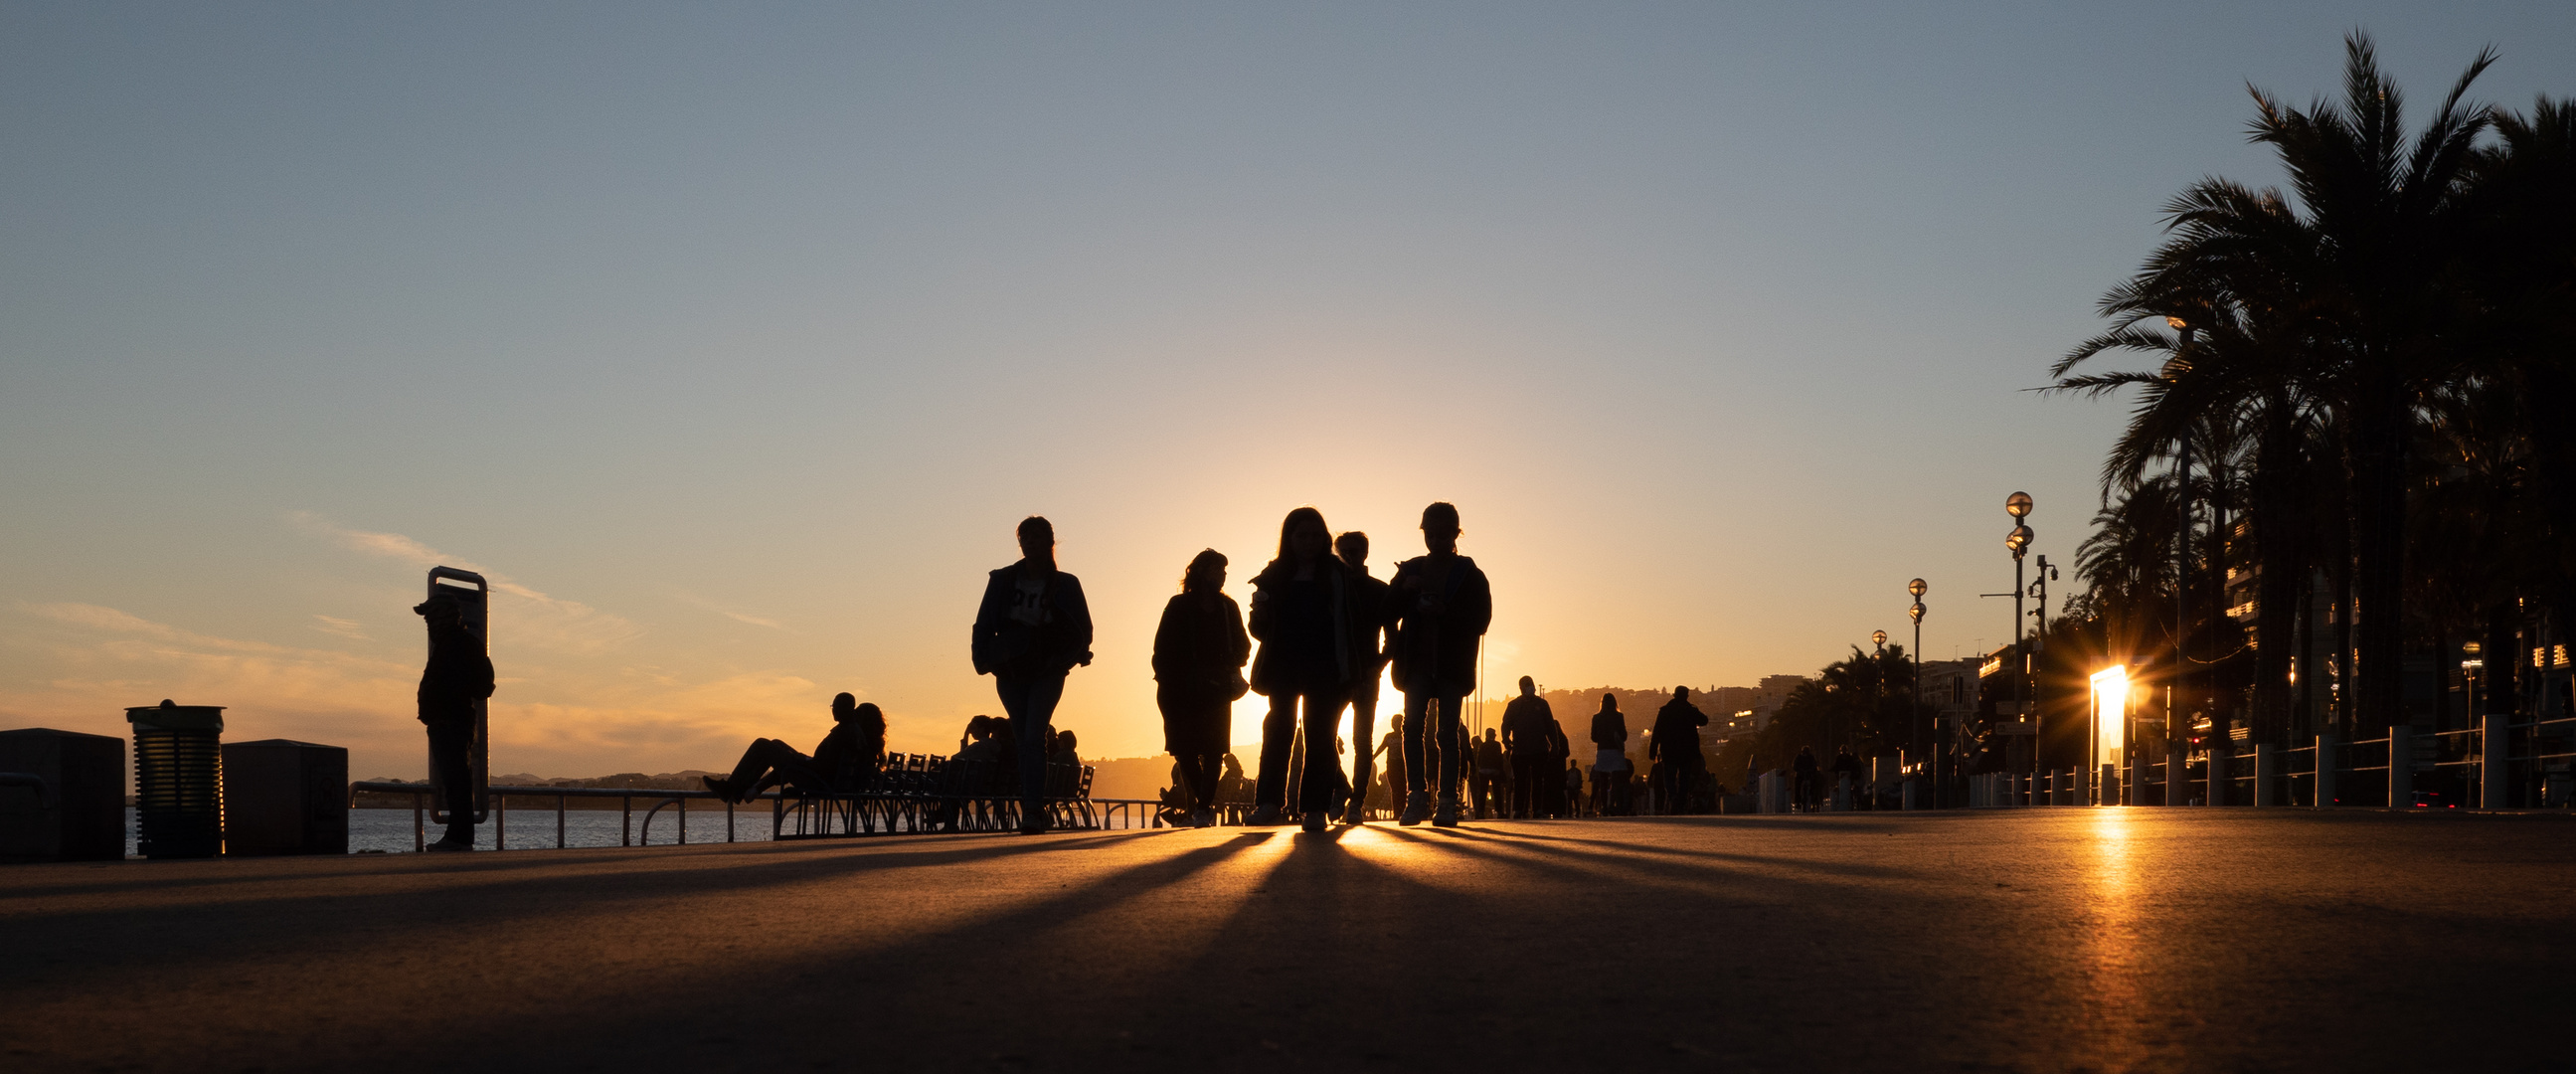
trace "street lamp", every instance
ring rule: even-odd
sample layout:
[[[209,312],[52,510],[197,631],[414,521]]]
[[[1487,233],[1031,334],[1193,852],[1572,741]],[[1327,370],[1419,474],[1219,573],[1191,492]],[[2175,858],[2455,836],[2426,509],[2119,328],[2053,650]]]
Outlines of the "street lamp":
[[[2036,537],[2032,530],[2024,521],[2034,510],[2034,501],[2026,492],[2016,491],[2008,497],[2005,506],[2008,513],[2017,523],[2007,536],[2005,543],[2015,563],[2016,581],[2013,592],[2015,632],[2015,648],[2023,666],[2015,685],[2016,719],[2027,719],[2031,710],[2030,684],[2031,662],[2029,649],[2022,635],[2026,582],[2023,559]],[[2037,741],[2034,737],[2032,759],[2035,765]]]
[[[1920,693],[1921,681],[1921,621],[1927,609],[1921,598],[1929,589],[1924,579],[1917,577],[1910,581],[1907,588],[1910,595],[1915,598],[1907,612],[1914,625],[1914,644],[1913,648],[1914,672],[1911,696],[1914,712],[1909,722],[1913,740],[1913,756],[1919,765],[1923,756],[1922,723],[1924,716]],[[1938,766],[1937,755],[1929,773],[1934,779],[1934,801],[1937,808],[1938,792]]]

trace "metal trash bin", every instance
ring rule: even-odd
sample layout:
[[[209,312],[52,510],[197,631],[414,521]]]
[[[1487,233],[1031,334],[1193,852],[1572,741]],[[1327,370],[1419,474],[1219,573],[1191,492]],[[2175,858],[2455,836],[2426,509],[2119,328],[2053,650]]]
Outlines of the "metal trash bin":
[[[234,856],[309,854],[346,854],[348,847],[348,757],[346,748],[282,739],[270,739],[221,745],[225,855]]]
[[[222,763],[220,744],[223,706],[180,706],[166,698],[159,706],[132,707],[126,711],[135,736],[135,788],[138,816],[138,853],[147,858],[215,857],[222,849]]]
[[[124,741],[115,737],[41,728],[0,731],[0,772],[27,774],[44,783],[41,789],[20,784],[0,785],[0,860],[45,861],[120,860],[125,856],[124,803]]]

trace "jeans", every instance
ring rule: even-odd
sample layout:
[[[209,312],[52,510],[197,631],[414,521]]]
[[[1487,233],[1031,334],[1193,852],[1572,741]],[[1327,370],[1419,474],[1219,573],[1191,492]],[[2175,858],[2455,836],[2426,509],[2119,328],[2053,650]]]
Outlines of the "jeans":
[[[771,787],[791,783],[805,790],[819,792],[830,789],[827,778],[815,767],[812,758],[782,740],[764,738],[755,740],[730,774],[730,781],[737,789],[736,794],[747,798]]]
[[[1213,809],[1215,805],[1221,760],[1217,754],[1175,755],[1181,777],[1182,790],[1190,810]]]
[[[476,823],[470,753],[475,727],[471,721],[440,720],[426,724],[432,763],[444,791],[443,804],[448,820],[447,841],[471,844]]]
[[[1406,695],[1405,740],[1405,763],[1411,792],[1424,792],[1432,777],[1431,760],[1425,753],[1437,749],[1437,788],[1444,799],[1455,801],[1459,793],[1459,782],[1465,766],[1465,734],[1459,711],[1464,695],[1442,696],[1407,691]],[[1436,702],[1438,729],[1431,728],[1432,717],[1428,715]]]
[[[1374,735],[1374,710],[1380,692],[1377,678],[1371,677],[1352,692],[1353,728],[1351,738],[1355,756],[1355,768],[1350,784],[1361,809],[1365,811],[1368,791],[1371,785]]]
[[[1263,738],[1255,791],[1256,807],[1285,807],[1287,782],[1301,699],[1306,744],[1303,769],[1299,776],[1299,813],[1324,811],[1337,784],[1338,760],[1333,748],[1342,701],[1338,695],[1326,693],[1284,693],[1274,694],[1263,722]]]
[[[1555,769],[1553,756],[1538,750],[1527,750],[1512,754],[1513,784],[1511,811],[1513,816],[1520,819],[1535,819],[1550,811],[1551,804],[1545,791],[1550,782],[1561,781],[1562,777]]]
[[[1003,707],[1017,729],[1018,784],[1024,822],[1043,815],[1047,753],[1046,740],[1051,728],[1051,717],[1064,689],[1064,673],[1029,676],[996,676],[997,687]]]

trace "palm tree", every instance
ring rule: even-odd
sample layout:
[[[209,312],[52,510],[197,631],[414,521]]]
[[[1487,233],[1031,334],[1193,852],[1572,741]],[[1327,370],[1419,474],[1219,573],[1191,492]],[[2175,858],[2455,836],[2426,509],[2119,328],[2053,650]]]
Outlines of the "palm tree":
[[[2348,36],[2344,99],[2293,110],[2258,89],[2251,140],[2274,148],[2297,199],[2212,178],[2194,185],[2167,207],[2168,239],[2137,278],[2105,297],[2102,312],[2123,322],[2058,362],[2056,389],[2098,392],[2143,385],[2140,403],[2106,470],[2106,486],[2197,438],[2236,434],[2250,446],[2248,491],[2264,576],[2265,639],[2283,639],[2309,550],[2297,512],[2311,429],[2332,429],[2351,493],[2348,523],[2360,616],[2358,717],[2367,729],[2385,727],[2400,714],[2409,443],[2421,426],[2423,407],[2463,363],[2455,350],[2466,239],[2463,190],[2489,110],[2462,104],[2467,88],[2495,59],[2492,49],[2477,56],[2421,131],[2405,136],[2401,91],[2379,68],[2368,36]],[[2258,725],[2275,734],[2288,707],[2287,646],[2275,643],[2256,681]],[[2107,350],[2161,350],[2169,359],[2159,372],[2066,377],[2071,367]],[[2165,317],[2188,330],[2176,338],[2151,325]]]

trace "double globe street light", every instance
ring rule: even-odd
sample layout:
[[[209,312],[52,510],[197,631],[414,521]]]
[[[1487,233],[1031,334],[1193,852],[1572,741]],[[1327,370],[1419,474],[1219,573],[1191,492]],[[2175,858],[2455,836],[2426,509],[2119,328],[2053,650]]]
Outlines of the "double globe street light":
[[[1910,581],[1907,588],[1914,601],[1907,610],[1914,626],[1913,649],[1914,671],[1910,699],[1914,711],[1909,723],[1913,739],[1912,755],[1919,764],[1923,754],[1923,726],[1924,713],[1921,697],[1921,621],[1927,609],[1921,598],[1928,590],[1926,581],[1918,576]],[[1938,793],[1938,763],[1937,752],[1929,771],[1934,783],[1933,797],[1937,809]]]

